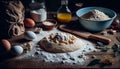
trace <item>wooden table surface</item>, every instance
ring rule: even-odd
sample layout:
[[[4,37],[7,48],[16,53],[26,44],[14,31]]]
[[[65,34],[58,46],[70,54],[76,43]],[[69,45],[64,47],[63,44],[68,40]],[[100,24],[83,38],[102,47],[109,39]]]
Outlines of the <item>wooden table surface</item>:
[[[14,57],[13,58],[9,58],[3,59],[0,60],[0,68],[49,68],[47,69],[52,68],[54,69],[59,68],[76,68],[74,69],[79,68],[100,68],[100,66],[98,65],[91,66],[87,66],[90,61],[94,59],[91,58],[85,62],[85,65],[81,65],[73,64],[72,65],[70,64],[64,63],[66,64],[58,63],[46,63],[41,61],[29,60],[15,60]],[[119,66],[120,62],[120,54],[116,57],[114,57],[114,61],[113,64],[109,66],[105,66],[104,68],[120,68],[120,64]],[[107,56],[111,55],[111,53],[105,52],[93,52],[95,53],[87,54],[86,55],[90,56],[90,57],[94,55],[102,59],[103,57],[109,55]],[[120,32],[115,33],[117,34],[106,36],[111,39],[112,39],[111,43],[108,45],[106,46],[111,46],[116,43],[119,44],[120,44],[120,42],[117,41],[115,37],[120,35]],[[101,33],[94,33],[99,35]],[[9,56],[8,54],[7,56]]]

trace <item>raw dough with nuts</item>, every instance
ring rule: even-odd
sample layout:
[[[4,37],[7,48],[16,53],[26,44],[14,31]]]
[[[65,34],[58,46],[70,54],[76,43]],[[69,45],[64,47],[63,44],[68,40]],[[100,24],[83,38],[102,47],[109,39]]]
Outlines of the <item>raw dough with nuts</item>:
[[[41,47],[45,50],[49,52],[58,53],[71,52],[79,49],[83,46],[83,42],[78,38],[75,36],[71,34],[62,32],[57,32],[59,33],[54,33],[49,35],[45,37],[41,40],[40,40],[38,44],[41,46],[39,47]]]

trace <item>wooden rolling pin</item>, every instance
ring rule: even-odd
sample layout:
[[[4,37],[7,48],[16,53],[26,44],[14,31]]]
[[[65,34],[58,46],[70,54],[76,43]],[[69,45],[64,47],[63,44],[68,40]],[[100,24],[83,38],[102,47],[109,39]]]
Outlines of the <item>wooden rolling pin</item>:
[[[60,30],[68,32],[81,37],[87,39],[88,39],[92,40],[90,39],[95,40],[102,42],[106,44],[109,44],[111,42],[111,38],[110,40],[109,38],[97,35],[96,35],[89,33],[82,32],[76,31],[69,29],[66,28],[65,25],[60,25],[59,28]]]

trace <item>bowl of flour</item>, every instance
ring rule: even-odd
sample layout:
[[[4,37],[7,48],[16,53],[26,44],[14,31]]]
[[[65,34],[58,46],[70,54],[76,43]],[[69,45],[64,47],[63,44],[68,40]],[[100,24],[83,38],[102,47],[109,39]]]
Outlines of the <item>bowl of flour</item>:
[[[101,7],[84,7],[86,8],[82,8],[76,11],[76,14],[79,20],[81,26],[82,24],[83,28],[87,29],[85,30],[96,32],[101,31],[109,27],[110,26],[117,15],[116,16],[116,12],[110,9]]]

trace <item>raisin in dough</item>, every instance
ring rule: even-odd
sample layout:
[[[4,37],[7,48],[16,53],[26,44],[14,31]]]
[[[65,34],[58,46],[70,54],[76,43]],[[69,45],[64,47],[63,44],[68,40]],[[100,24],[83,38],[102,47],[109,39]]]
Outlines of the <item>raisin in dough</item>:
[[[75,36],[71,34],[62,32],[57,32],[59,33],[54,33],[49,35],[45,37],[41,40],[40,40],[38,44],[40,45],[40,47],[49,52],[58,53],[62,53],[71,52],[79,49],[83,46],[83,42],[78,38]]]

